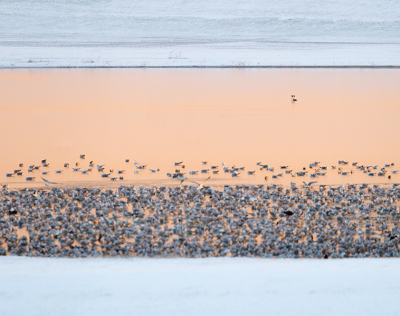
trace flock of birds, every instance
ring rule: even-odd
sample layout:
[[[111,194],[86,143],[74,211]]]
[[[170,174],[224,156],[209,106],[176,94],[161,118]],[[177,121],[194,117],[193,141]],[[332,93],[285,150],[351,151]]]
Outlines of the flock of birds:
[[[394,168],[394,163],[385,164],[384,166],[379,168],[378,165],[362,165],[355,162],[349,163],[349,161],[339,160],[337,165],[329,166],[323,166],[317,161],[310,163],[308,167],[303,167],[301,170],[295,171],[291,169],[286,165],[279,166],[277,170],[273,167],[267,164],[260,162],[256,162],[256,167],[262,171],[269,171],[273,173],[270,177],[273,179],[279,179],[285,175],[293,177],[304,177],[308,176],[314,179],[326,176],[328,169],[336,170],[339,175],[345,176],[352,174],[356,171],[360,171],[369,176],[386,177],[390,180],[392,176],[398,174],[398,170],[389,170]],[[190,180],[187,177],[202,174],[207,175],[217,175],[221,172],[230,174],[234,178],[240,176],[242,172],[246,172],[245,167],[238,167],[234,165],[229,167],[222,161],[221,169],[219,165],[209,165],[207,161],[202,161],[202,167],[198,170],[190,170],[186,171],[186,167],[183,161],[179,161],[174,163],[175,170],[167,173],[167,176],[181,184],[185,181],[194,183],[199,186],[203,185]],[[112,181],[123,180],[126,170],[122,170],[106,169],[105,164],[99,165],[90,160],[88,168],[81,168],[81,163],[77,161],[71,171],[83,174],[88,174],[95,170],[99,173],[101,178],[107,178]],[[41,172],[41,178],[46,186],[55,185],[60,184],[49,180],[46,178],[51,172],[49,168],[50,165],[47,159],[43,159],[39,165],[29,165],[27,171],[30,175],[24,178],[30,182],[34,181],[37,177],[32,175],[37,172]],[[138,174],[148,170],[152,173],[156,173],[160,172],[160,168],[155,169],[147,168],[147,164],[141,164],[135,161],[134,164],[136,169],[133,173]],[[23,176],[23,170],[24,164],[20,163],[19,168],[5,174],[6,178]],[[64,163],[63,169],[54,170],[55,174],[62,174],[65,170],[70,168],[70,163]],[[256,170],[247,170],[247,175],[254,175]],[[344,170],[343,167],[351,165],[352,170]],[[86,155],[80,155],[81,160],[86,159]],[[265,174],[264,179],[269,181],[269,176]],[[7,188],[8,184],[2,184],[3,187]],[[124,161],[129,164],[129,158]],[[208,177],[205,181],[209,180],[211,176]],[[317,182],[309,182],[312,184]]]
[[[320,258],[373,257],[399,257],[400,215],[399,207],[400,193],[400,184],[382,185],[365,183],[331,186],[304,181],[301,187],[292,182],[288,188],[278,184],[240,185],[226,185],[219,189],[208,186],[204,183],[198,183],[187,179],[183,162],[175,162],[175,171],[168,174],[180,185],[170,186],[137,187],[120,185],[117,189],[108,189],[77,187],[70,188],[59,186],[43,177],[43,180],[49,188],[34,188],[12,189],[4,185],[0,193],[0,255],[42,256],[50,257],[125,256],[172,257],[246,256],[251,257]],[[388,177],[397,173],[392,162],[381,168],[340,161],[337,166],[330,167],[343,174],[342,167],[348,165],[368,174]],[[294,176],[317,175],[321,177],[328,167],[321,166],[319,162],[314,162],[302,171],[294,172],[287,166],[279,166],[285,173]],[[206,174],[220,170],[218,166],[208,166],[208,162],[202,161],[204,169],[188,171],[190,175],[198,172]],[[225,173],[239,174],[244,168],[222,166]],[[91,163],[91,167],[108,176],[113,172],[104,173],[105,166]],[[261,163],[256,164],[262,170],[274,171],[272,167]],[[137,171],[147,169],[145,165],[135,163]],[[28,172],[40,171],[40,166],[30,166]],[[43,159],[41,168],[46,169],[49,163]],[[17,169],[13,175],[23,171]]]

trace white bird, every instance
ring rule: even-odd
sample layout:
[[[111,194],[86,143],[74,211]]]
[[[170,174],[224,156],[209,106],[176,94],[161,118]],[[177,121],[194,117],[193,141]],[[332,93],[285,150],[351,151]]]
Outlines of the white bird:
[[[188,179],[188,181],[197,185],[197,190],[199,190],[203,188],[204,187],[204,183],[211,178],[209,177],[202,182],[203,183],[198,183],[193,181],[189,181]]]
[[[54,182],[51,182],[51,181],[44,179],[42,176],[42,179],[45,183],[46,186],[49,186],[51,184],[58,184]]]
[[[313,184],[314,184],[318,183],[315,181],[307,183],[303,181],[303,187],[306,188],[311,188]]]

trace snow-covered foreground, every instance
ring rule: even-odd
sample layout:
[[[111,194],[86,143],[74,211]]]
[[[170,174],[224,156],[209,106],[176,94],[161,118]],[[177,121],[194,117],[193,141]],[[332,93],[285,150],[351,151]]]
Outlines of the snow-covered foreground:
[[[400,315],[400,306],[398,299],[400,292],[400,259],[290,260],[270,260],[237,258],[189,259],[49,259],[36,258],[3,257],[0,261],[0,315],[7,315],[210,315],[387,315]]]
[[[382,1],[341,0],[337,1],[299,0],[278,1],[270,0],[243,1],[239,0],[172,0],[164,1],[142,0],[127,1],[123,0],[82,1],[48,0],[2,0],[0,4],[0,67],[55,67],[84,66],[88,67],[109,66],[272,66],[280,65],[291,66],[320,66],[363,65],[367,66],[400,65],[400,7],[397,1],[386,0]]]

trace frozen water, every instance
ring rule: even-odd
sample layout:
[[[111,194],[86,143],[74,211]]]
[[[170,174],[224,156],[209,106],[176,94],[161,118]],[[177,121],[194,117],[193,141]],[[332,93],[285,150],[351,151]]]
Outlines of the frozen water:
[[[191,259],[142,259],[138,258],[124,259],[64,259],[4,257],[0,259],[0,312],[1,316],[18,315],[208,315],[319,315],[364,315],[400,315],[400,306],[398,299],[400,292],[400,278],[399,259],[359,259],[325,260],[225,258]]]
[[[185,0],[154,1],[144,0],[138,1],[110,0],[96,1],[2,0],[0,4],[0,67],[97,66],[258,66],[281,65],[291,66],[310,65],[332,66],[349,65],[400,65],[400,7],[397,0],[373,1],[345,1],[292,0],[286,1],[260,0],[256,1],[224,0],[203,1]]]

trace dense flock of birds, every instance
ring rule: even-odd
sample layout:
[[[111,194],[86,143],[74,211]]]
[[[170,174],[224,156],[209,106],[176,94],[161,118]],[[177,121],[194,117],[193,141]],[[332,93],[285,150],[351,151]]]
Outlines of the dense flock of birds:
[[[399,257],[400,219],[399,205],[400,195],[400,185],[353,184],[335,186],[319,185],[314,181],[298,186],[293,182],[288,188],[278,184],[243,185],[226,185],[220,189],[190,181],[185,176],[183,162],[176,162],[173,167],[179,167],[170,176],[178,181],[176,186],[133,187],[120,185],[117,189],[75,188],[60,187],[44,178],[45,183],[49,188],[41,189],[27,188],[14,190],[4,185],[0,193],[0,255],[59,257],[117,256],[180,257],[241,256],[254,257],[316,258],[379,257]],[[388,164],[379,169],[375,166],[360,166],[352,162],[354,169],[369,173],[383,173],[387,175],[394,164]],[[305,170],[298,172],[324,173],[325,168],[315,161]],[[285,166],[281,166],[288,174],[300,176]],[[350,164],[345,161],[339,161],[338,172],[345,172],[339,166]],[[258,162],[259,169],[272,168]],[[234,167],[227,172],[241,172]],[[217,171],[218,167],[210,166],[210,171]],[[147,167],[137,164],[138,171]],[[101,169],[105,166],[95,166]],[[43,166],[48,162],[42,161]]]
[[[284,165],[278,167],[276,171],[275,168],[267,164],[260,162],[256,162],[256,167],[261,171],[268,171],[272,173],[270,176],[266,175],[263,177],[266,181],[270,179],[278,179],[284,176],[299,177],[304,177],[308,176],[314,179],[326,176],[328,169],[336,170],[341,176],[346,176],[352,174],[356,171],[360,171],[371,177],[387,177],[390,181],[393,175],[397,175],[399,170],[389,170],[394,168],[394,163],[389,163],[379,168],[378,165],[360,165],[356,162],[351,163],[351,169],[343,170],[344,167],[349,165],[349,161],[339,160],[337,165],[329,166],[321,166],[318,161],[309,164],[308,168],[304,166],[301,170],[295,171]],[[186,180],[189,181],[187,177],[202,174],[211,174],[215,176],[222,172],[230,174],[233,177],[239,177],[242,172],[246,172],[244,167],[238,167],[234,165],[230,167],[226,166],[224,162],[220,165],[208,165],[208,161],[201,161],[202,167],[197,170],[190,170],[186,171],[186,167],[182,160],[174,163],[175,171],[167,172],[167,176],[182,183]],[[81,168],[81,163],[77,161],[71,171],[83,174],[89,174],[95,170],[99,173],[101,178],[107,178],[112,181],[123,180],[126,170],[121,170],[107,169],[104,164],[96,164],[91,160],[87,168]],[[46,186],[59,183],[53,182],[46,179],[51,172],[49,168],[50,164],[47,159],[43,159],[39,165],[29,165],[27,172],[29,176],[25,177],[25,180],[30,182],[36,180],[35,172],[41,172],[41,178]],[[160,172],[160,168],[153,169],[147,168],[147,164],[141,164],[135,161],[135,174],[142,173],[148,169],[151,173],[156,173]],[[20,163],[19,168],[7,173],[5,178],[22,177],[24,173],[23,169],[24,164]],[[54,170],[53,173],[60,174],[70,168],[70,163],[64,163],[63,168]],[[247,171],[248,176],[256,174],[256,169]],[[87,155],[80,155],[81,160],[85,159]],[[124,161],[129,164],[129,158]],[[2,184],[3,187],[7,187],[7,184]]]

